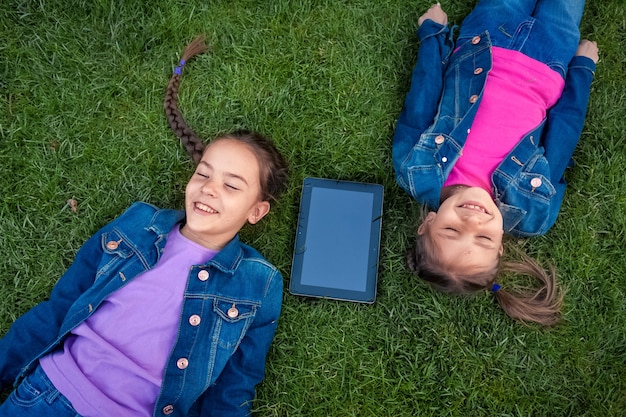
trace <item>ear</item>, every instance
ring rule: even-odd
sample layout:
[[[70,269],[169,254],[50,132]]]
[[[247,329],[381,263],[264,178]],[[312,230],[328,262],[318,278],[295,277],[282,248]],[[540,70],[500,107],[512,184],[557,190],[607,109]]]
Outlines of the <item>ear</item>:
[[[434,221],[435,217],[436,217],[437,213],[433,211],[430,211],[425,218],[418,228],[418,232],[417,230],[418,235],[422,235],[424,234],[426,230],[426,226]]]
[[[248,217],[248,222],[251,224],[255,224],[262,219],[265,215],[269,213],[270,209],[270,203],[267,201],[260,201],[255,204],[252,208]]]

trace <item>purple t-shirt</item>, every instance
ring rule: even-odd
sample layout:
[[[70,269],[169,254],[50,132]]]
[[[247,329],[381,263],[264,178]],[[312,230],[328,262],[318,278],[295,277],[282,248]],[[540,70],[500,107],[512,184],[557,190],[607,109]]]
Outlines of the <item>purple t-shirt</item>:
[[[68,398],[78,413],[86,417],[105,416],[152,416],[155,402],[159,394],[165,365],[175,341],[187,278],[191,265],[205,264],[217,253],[185,238],[181,233],[179,223],[171,230],[159,263],[152,269],[142,274],[108,297],[91,317],[74,329],[64,343],[63,349],[42,358],[40,362],[45,372],[58,390]]]
[[[480,187],[493,194],[491,177],[495,169],[517,144],[523,136],[542,122],[548,109],[554,105],[560,97],[564,87],[564,80],[559,74],[546,65],[519,52],[493,46],[493,65],[486,81],[483,97],[461,154],[443,186],[461,184]]]

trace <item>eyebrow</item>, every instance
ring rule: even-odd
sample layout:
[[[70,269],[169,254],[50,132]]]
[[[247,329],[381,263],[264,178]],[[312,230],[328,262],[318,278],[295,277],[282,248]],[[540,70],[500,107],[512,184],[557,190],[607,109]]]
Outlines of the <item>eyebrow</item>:
[[[479,240],[475,241],[475,244],[483,248],[488,250],[492,250],[497,249],[496,246],[492,246],[491,243],[487,244]]]
[[[226,171],[228,172],[224,172],[224,175],[230,178],[236,179],[241,181],[246,185],[248,185],[248,183],[244,177],[240,175],[230,172]],[[203,165],[210,169],[214,169],[213,166],[208,163],[204,161],[200,161],[199,166]]]

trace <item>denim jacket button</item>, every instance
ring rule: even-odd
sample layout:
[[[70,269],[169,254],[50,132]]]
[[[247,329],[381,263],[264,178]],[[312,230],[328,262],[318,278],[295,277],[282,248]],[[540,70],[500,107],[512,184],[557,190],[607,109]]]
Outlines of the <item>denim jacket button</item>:
[[[483,68],[479,67],[474,70],[474,75],[478,75],[482,73],[483,72]]]
[[[165,415],[169,415],[173,413],[174,412],[174,408],[173,405],[165,405],[167,406],[163,407],[162,412]]]
[[[115,250],[118,248],[119,244],[119,242],[115,241],[110,241],[106,243],[106,245],[107,249],[111,250]]]
[[[209,276],[209,272],[205,270],[200,270],[197,276],[199,280],[204,281],[208,280]]]
[[[439,145],[443,143],[445,139],[444,136],[440,135],[439,135],[435,137],[435,143]]]
[[[476,36],[474,37],[473,37],[471,41],[472,43],[472,44],[476,45],[476,44],[480,43],[481,39],[481,37],[480,36]]]
[[[197,326],[200,324],[201,320],[200,316],[194,314],[189,317],[189,322],[191,326]]]
[[[473,104],[474,103],[478,100],[478,95],[473,95],[469,98],[469,102]]]
[[[182,370],[187,368],[189,364],[188,359],[184,358],[179,358],[181,359],[178,359],[176,364],[178,368]]]
[[[445,163],[448,161],[448,158],[444,156],[444,157],[441,158],[441,160],[444,164]]]
[[[542,180],[539,178],[533,178],[531,181],[531,185],[533,188],[537,188],[541,186],[542,184]]]
[[[238,317],[239,313],[238,309],[234,306],[227,311],[227,313],[230,318],[234,318]]]

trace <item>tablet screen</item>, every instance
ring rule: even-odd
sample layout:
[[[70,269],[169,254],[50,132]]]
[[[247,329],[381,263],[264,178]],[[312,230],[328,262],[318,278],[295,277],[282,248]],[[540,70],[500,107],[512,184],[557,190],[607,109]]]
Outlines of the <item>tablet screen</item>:
[[[383,187],[377,184],[310,178],[304,180],[294,253],[294,260],[289,288],[292,294],[371,303],[375,301],[382,211]]]

